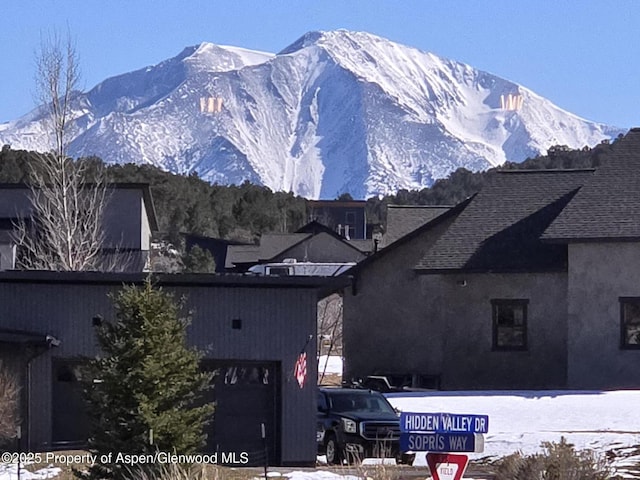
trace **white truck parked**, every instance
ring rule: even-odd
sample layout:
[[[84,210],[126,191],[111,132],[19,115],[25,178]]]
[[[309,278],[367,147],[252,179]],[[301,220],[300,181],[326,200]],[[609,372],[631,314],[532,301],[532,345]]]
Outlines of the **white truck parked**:
[[[254,265],[248,269],[248,273],[252,273],[258,275],[301,276],[337,276],[354,266],[356,262],[332,263],[304,262],[299,262],[294,259],[286,259],[285,261],[277,263],[269,263]]]

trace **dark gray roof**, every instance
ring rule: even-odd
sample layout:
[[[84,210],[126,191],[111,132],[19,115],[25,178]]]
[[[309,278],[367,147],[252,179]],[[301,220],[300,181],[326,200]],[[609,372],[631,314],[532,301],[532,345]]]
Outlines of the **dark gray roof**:
[[[483,188],[416,266],[417,270],[425,272],[468,271],[472,272],[559,271],[566,270],[566,246],[542,243],[540,236],[573,197],[577,191],[593,174],[593,170],[542,170],[532,171],[517,170],[494,173]]]
[[[634,128],[625,137],[613,143],[611,153],[601,160],[601,163],[592,177],[545,232],[542,239],[566,242],[573,240],[585,241],[606,240],[640,240],[640,129]]]
[[[473,200],[477,194],[475,194],[447,210],[446,212],[438,216],[402,237],[386,248],[381,249],[359,262],[353,267],[347,271],[344,275],[355,275],[360,273],[370,266],[394,251],[403,248],[403,246],[419,238],[424,233],[436,227],[445,222],[457,217],[469,204]]]
[[[364,240],[348,240],[332,231],[317,231],[317,233],[309,234],[296,233],[290,234],[269,234],[261,236],[259,258],[260,262],[271,260],[278,256],[287,255],[288,251],[297,246],[306,242],[306,241],[319,235],[328,235],[338,241],[361,254],[367,253],[366,248],[372,249],[372,242],[370,239]]]
[[[349,239],[344,241],[351,246],[362,253],[367,254],[371,253],[374,249],[374,244],[372,239]]]
[[[405,235],[418,228],[450,209],[452,206],[418,205],[388,205],[387,210],[386,229],[381,246],[385,247],[389,245]]]
[[[308,224],[309,228],[307,232],[303,233],[298,232],[287,234],[262,234],[259,245],[228,245],[227,250],[225,268],[229,269],[240,264],[259,263],[271,260],[280,255],[286,255],[287,251],[313,237],[320,234],[327,234],[351,248],[362,254],[367,252],[366,247],[371,251],[371,240],[351,241],[340,236],[327,227],[315,228],[312,224]]]
[[[228,248],[226,258],[225,268],[232,268],[238,264],[257,263],[259,259],[259,253],[260,247],[257,245],[229,245]]]
[[[314,235],[307,233],[293,233],[291,234],[264,234],[260,237],[259,260],[269,260]]]
[[[155,273],[153,276],[154,284],[161,286],[203,287],[244,288],[300,288],[315,289],[318,293],[318,297],[321,298],[349,285],[351,280],[347,277],[281,276],[268,276],[240,274],[169,274]],[[122,286],[124,284],[144,284],[148,279],[148,273],[94,272],[65,272],[43,271],[2,271],[0,275],[0,283],[63,284],[85,285],[89,284]]]

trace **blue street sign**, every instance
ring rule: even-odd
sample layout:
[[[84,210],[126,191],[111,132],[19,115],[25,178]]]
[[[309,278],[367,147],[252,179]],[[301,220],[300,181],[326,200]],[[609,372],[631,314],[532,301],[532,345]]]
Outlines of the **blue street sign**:
[[[401,451],[418,451],[441,452],[474,452],[479,453],[484,451],[484,438],[482,434],[466,433],[460,433],[456,434],[448,433],[412,433],[402,432],[400,436],[400,447]]]
[[[488,433],[489,419],[488,415],[457,414],[443,413],[417,413],[401,412],[401,431],[406,432],[427,432],[450,433]]]

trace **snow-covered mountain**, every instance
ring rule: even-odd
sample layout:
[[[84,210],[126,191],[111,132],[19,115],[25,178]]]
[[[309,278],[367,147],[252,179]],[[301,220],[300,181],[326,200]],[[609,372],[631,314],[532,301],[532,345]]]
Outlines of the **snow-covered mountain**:
[[[536,155],[557,144],[578,148],[615,137],[624,130],[587,121],[561,109],[522,86],[463,64],[365,33],[340,30],[308,33],[276,55],[207,43],[185,49],[179,55],[154,66],[107,79],[75,100],[70,152],[74,157],[96,155],[108,162],[148,163],[178,173],[197,172],[201,178],[218,183],[238,183],[247,180],[312,198],[334,198],[345,191],[357,198],[425,187],[459,167],[477,170]],[[0,125],[0,144],[10,143],[13,148],[47,150],[47,139],[40,121],[42,113],[37,109],[18,120]]]

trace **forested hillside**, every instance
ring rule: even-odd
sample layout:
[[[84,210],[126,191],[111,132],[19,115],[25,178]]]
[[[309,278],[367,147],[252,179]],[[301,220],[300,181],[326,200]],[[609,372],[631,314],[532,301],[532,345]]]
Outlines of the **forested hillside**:
[[[266,187],[258,186],[247,183],[237,186],[212,185],[193,175],[189,176],[175,175],[147,165],[111,165],[107,169],[108,180],[115,182],[148,183],[151,188],[160,229],[159,237],[180,246],[180,232],[188,232],[201,235],[249,241],[254,241],[262,232],[292,232],[306,223],[306,206],[304,198],[281,192],[274,193]],[[0,183],[19,183],[28,181],[28,161],[35,156],[32,152],[13,150],[5,146],[0,153]],[[96,164],[101,161],[96,158],[80,160]]]
[[[261,233],[291,232],[305,224],[307,219],[305,199],[289,193],[273,192],[266,187],[246,183],[236,186],[211,185],[194,175],[184,176],[169,173],[147,165],[108,165],[107,172],[109,180],[115,182],[137,182],[150,184],[160,227],[159,238],[180,246],[180,232],[187,232],[201,235],[248,241],[255,241]],[[367,199],[367,215],[369,224],[384,223],[387,204],[429,204],[452,205],[458,203],[479,190],[488,176],[499,170],[495,168],[482,172],[475,173],[464,169],[458,169],[447,178],[436,182],[432,187],[416,191],[399,190],[396,195]],[[614,145],[603,143],[592,149],[574,150],[561,146],[551,148],[546,155],[526,160],[521,163],[506,163],[501,169],[530,169],[585,168],[597,166]],[[0,152],[0,182],[8,184],[28,181],[28,161],[34,157],[33,153],[4,146]],[[101,161],[97,158],[81,159],[96,165]]]

